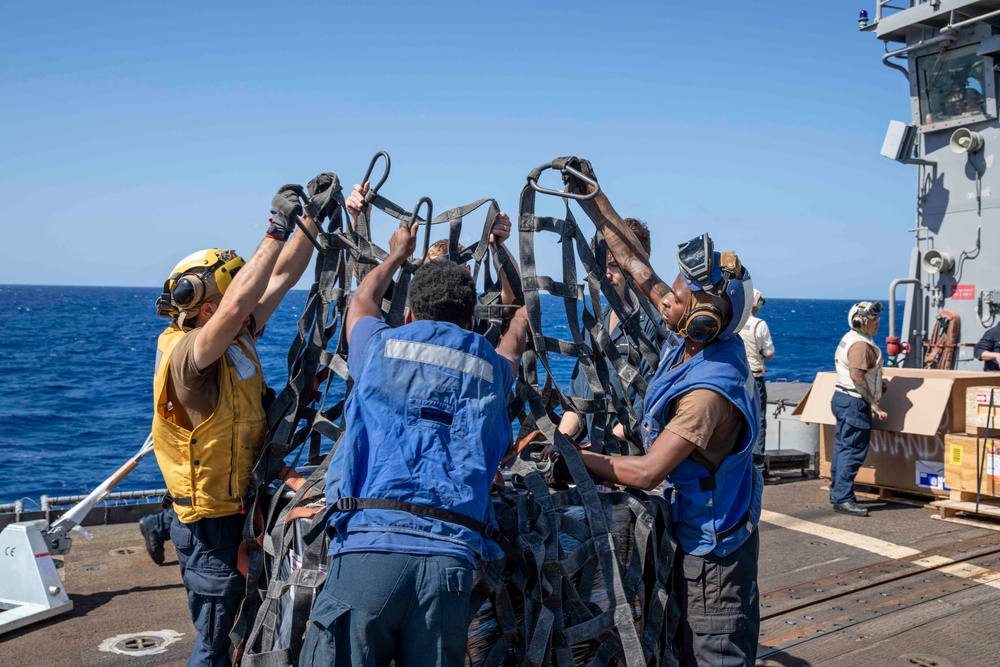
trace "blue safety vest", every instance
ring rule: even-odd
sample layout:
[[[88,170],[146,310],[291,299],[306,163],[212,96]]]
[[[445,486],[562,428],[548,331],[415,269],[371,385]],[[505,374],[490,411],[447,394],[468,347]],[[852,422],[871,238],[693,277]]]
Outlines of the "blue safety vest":
[[[484,337],[446,322],[423,320],[377,333],[367,342],[362,369],[345,404],[346,430],[333,455],[327,476],[326,497],[329,506],[346,497],[395,500],[448,510],[488,524],[494,524],[489,489],[500,462],[512,442],[507,407],[513,372],[509,361],[499,356]],[[411,535],[466,547],[488,559],[501,555],[498,545],[473,530],[447,521],[398,510],[361,509],[347,512],[333,512],[328,523],[334,533],[340,533],[346,551],[354,534],[379,532]]]
[[[650,384],[645,399],[643,429],[644,444],[648,450],[667,422],[674,399],[690,390],[702,388],[715,391],[731,401],[744,416],[745,426],[738,450],[725,458],[719,469],[713,475],[707,468],[688,457],[666,477],[667,490],[672,509],[675,536],[685,553],[701,556],[711,553],[724,556],[734,551],[750,536],[760,517],[763,477],[752,463],[752,450],[759,428],[760,410],[755,381],[749,370],[742,338],[735,337],[727,341],[712,343],[688,361],[680,363],[684,353],[683,346],[665,352],[657,372]]]

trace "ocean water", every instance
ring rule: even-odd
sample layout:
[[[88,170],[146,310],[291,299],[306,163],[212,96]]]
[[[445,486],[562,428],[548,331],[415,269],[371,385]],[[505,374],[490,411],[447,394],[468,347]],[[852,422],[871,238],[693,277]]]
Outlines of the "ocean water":
[[[151,427],[152,379],[157,337],[167,321],[156,317],[153,304],[160,290],[148,288],[0,286],[0,502],[51,495],[87,494],[138,450]],[[776,357],[769,365],[768,380],[811,381],[818,371],[832,369],[834,348],[845,330],[850,300],[771,299],[760,313],[770,326],[776,347]],[[267,382],[280,391],[287,379],[286,356],[308,293],[297,290],[290,293],[273,316],[258,346]],[[164,485],[153,457],[148,456],[117,489],[122,490],[160,488]],[[568,336],[558,331],[560,317],[565,319],[564,309],[554,299],[543,303],[544,326],[555,335]],[[552,373],[565,388],[572,368],[571,359],[556,359]],[[887,326],[884,318],[879,340],[884,340]]]

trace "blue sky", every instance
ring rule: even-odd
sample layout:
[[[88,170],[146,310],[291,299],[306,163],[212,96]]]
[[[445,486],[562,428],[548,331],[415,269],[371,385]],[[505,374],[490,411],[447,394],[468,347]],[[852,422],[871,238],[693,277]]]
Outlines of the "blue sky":
[[[889,281],[905,273],[912,244],[916,171],[878,155],[889,119],[909,120],[908,87],[902,75],[881,65],[882,43],[856,29],[857,12],[871,3],[713,2],[509,2],[320,4],[206,3],[14,3],[4,9],[4,38],[0,43],[0,216],[0,283],[160,286],[175,261],[199,247],[233,247],[248,257],[264,233],[271,195],[281,183],[308,181],[317,171],[337,171],[348,187],[361,177],[373,152],[386,149],[394,165],[383,194],[406,207],[428,194],[438,211],[490,196],[513,214],[527,172],[559,155],[587,156],[619,212],[646,220],[652,229],[655,267],[667,278],[675,274],[675,245],[707,229],[721,248],[736,248],[764,293],[773,297],[885,298]],[[559,253],[551,242],[539,261],[542,270],[558,271]],[[392,226],[382,220],[373,231],[384,245]],[[554,199],[542,212],[559,213]]]

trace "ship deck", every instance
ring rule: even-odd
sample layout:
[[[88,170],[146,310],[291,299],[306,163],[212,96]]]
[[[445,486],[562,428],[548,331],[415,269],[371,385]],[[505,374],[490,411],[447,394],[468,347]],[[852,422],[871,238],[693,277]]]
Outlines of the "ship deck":
[[[868,519],[832,513],[823,480],[797,479],[765,488],[759,576],[762,619],[759,666],[925,665],[969,667],[997,665],[1000,637],[990,627],[1000,600],[1000,526],[937,520],[933,509],[916,504],[887,501],[861,501],[872,510]],[[50,667],[184,665],[194,637],[174,552],[168,545],[166,564],[158,568],[146,555],[136,524],[93,527],[93,542],[77,539],[61,573],[75,606],[68,614],[0,637],[0,665],[46,665]],[[113,637],[167,629],[183,635],[160,654],[137,656],[100,651],[100,644]]]

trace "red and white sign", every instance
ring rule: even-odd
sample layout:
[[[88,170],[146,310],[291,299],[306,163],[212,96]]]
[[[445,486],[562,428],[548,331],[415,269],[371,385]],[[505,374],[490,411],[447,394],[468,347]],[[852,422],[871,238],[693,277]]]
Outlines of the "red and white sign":
[[[976,392],[976,403],[986,405],[990,403],[992,391],[988,393],[983,391]],[[994,394],[994,402],[1000,404],[1000,392]]]
[[[971,284],[959,284],[951,287],[950,298],[954,300],[975,300],[976,298],[975,285]]]

